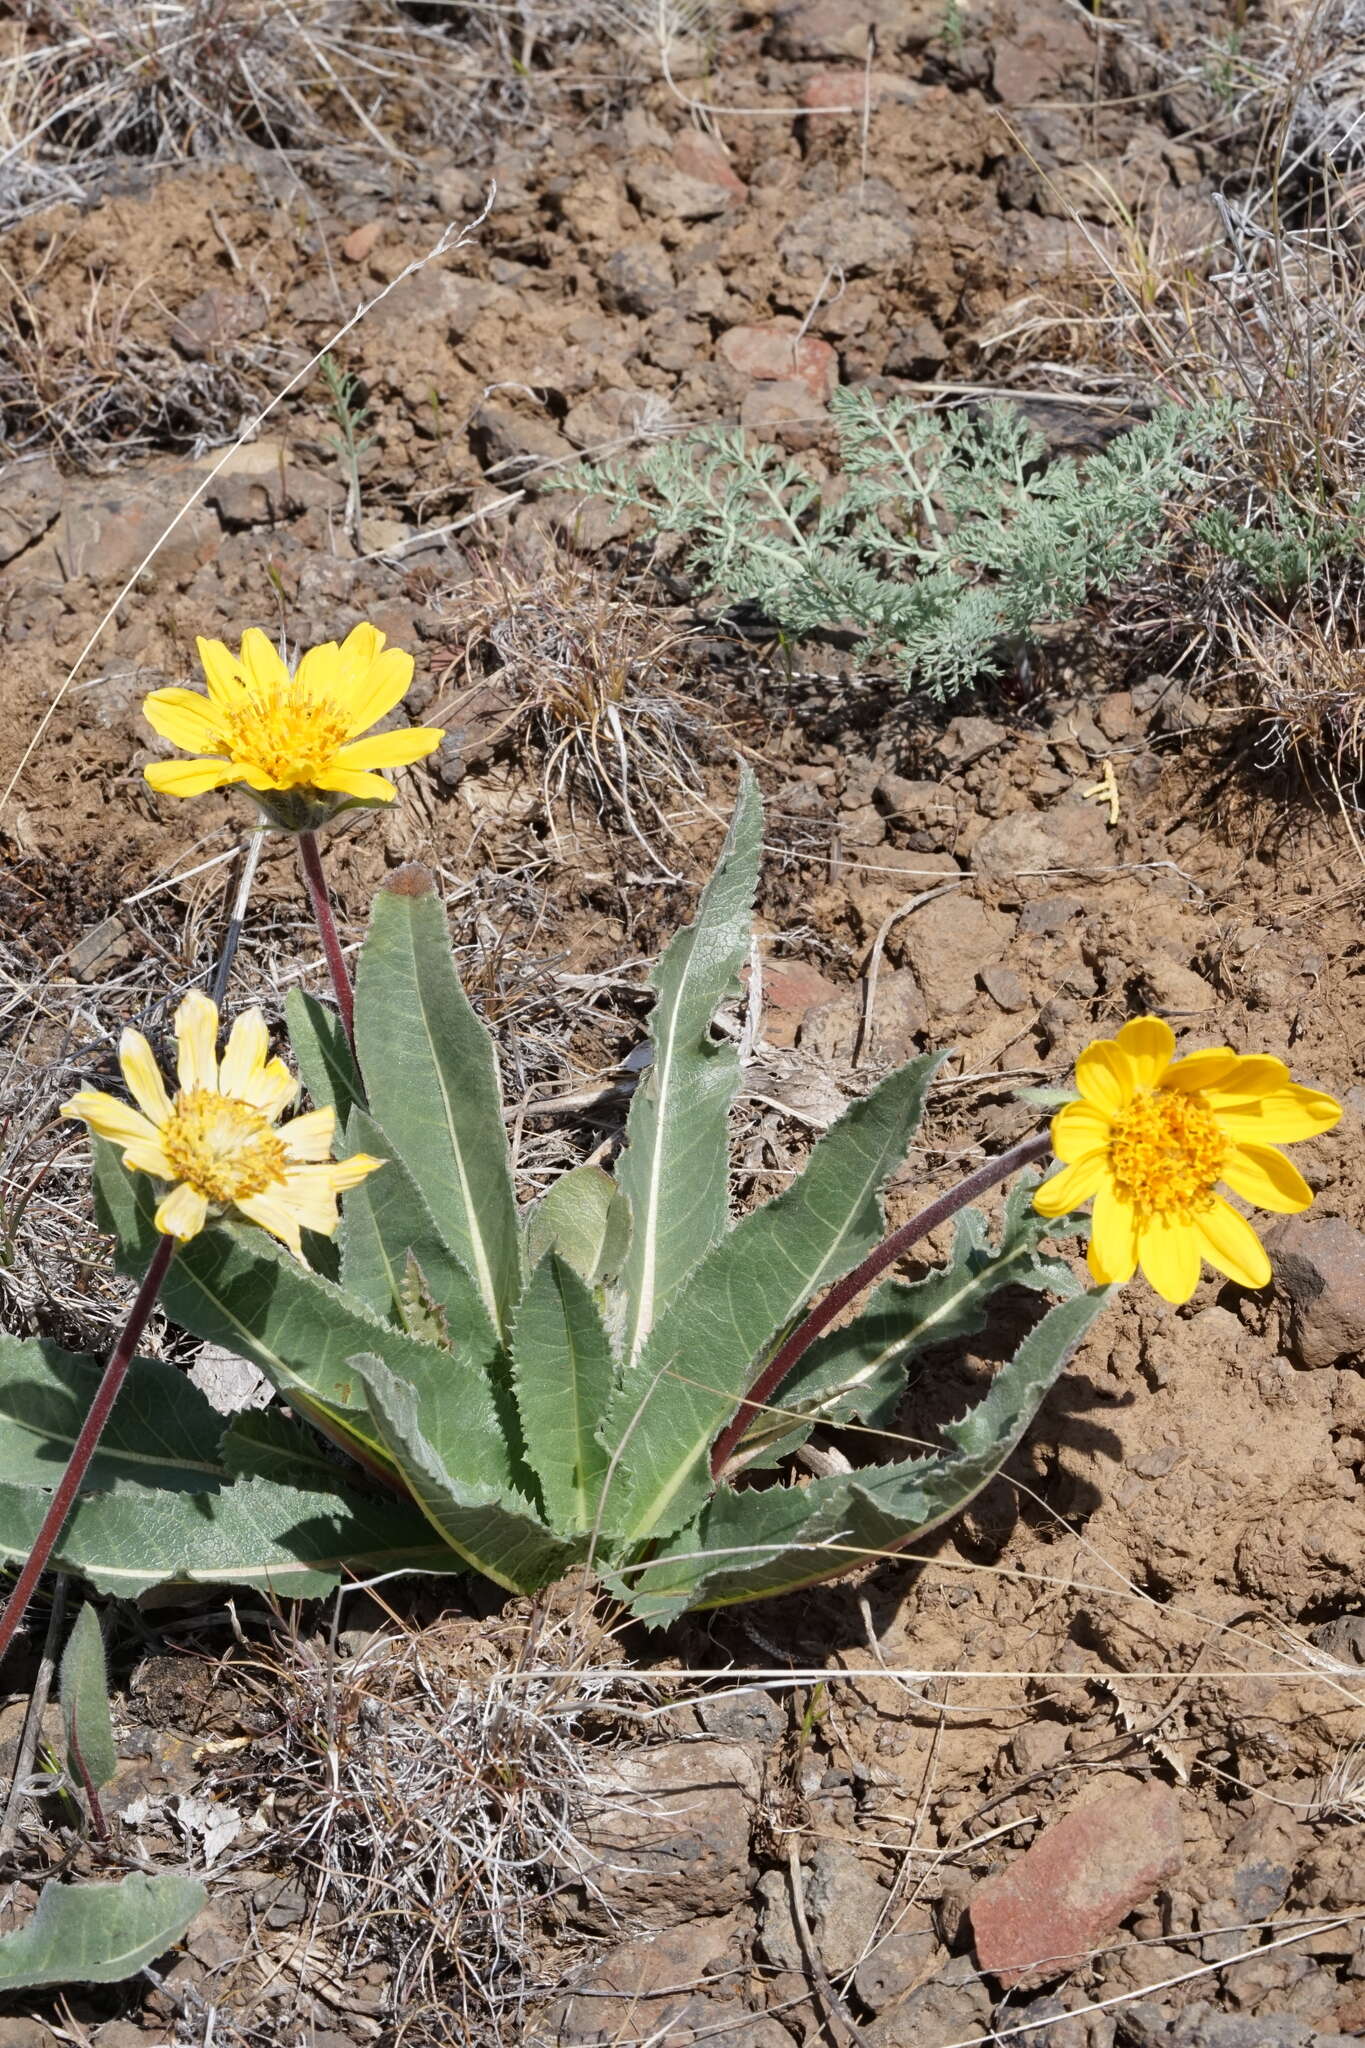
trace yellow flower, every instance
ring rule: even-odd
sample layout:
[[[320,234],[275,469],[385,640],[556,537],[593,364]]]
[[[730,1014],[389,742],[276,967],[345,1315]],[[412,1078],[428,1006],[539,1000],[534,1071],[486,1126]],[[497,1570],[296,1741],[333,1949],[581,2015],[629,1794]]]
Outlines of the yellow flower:
[[[192,991],[175,1014],[178,1091],[169,1095],[148,1042],[140,1032],[126,1028],[120,1040],[120,1064],[136,1108],[101,1090],[81,1090],[61,1107],[62,1116],[84,1121],[95,1135],[123,1146],[123,1165],[174,1184],[154,1215],[157,1229],[182,1241],[198,1234],[212,1210],[233,1207],[301,1256],[301,1228],[331,1236],[339,1223],[338,1196],[385,1162],[360,1153],[333,1163],[334,1112],[326,1106],[275,1126],[298,1093],[298,1083],[279,1058],[268,1059],[268,1033],[261,1011],[252,1008],[235,1019],[221,1063],[217,1059],[218,1010],[204,994]]]
[[[1065,1168],[1041,1185],[1033,1199],[1039,1213],[1056,1219],[1094,1197],[1089,1269],[1099,1284],[1127,1281],[1139,1265],[1152,1286],[1174,1305],[1188,1301],[1198,1283],[1203,1259],[1240,1285],[1260,1288],[1271,1280],[1270,1261],[1251,1224],[1214,1189],[1218,1182],[1260,1208],[1286,1214],[1305,1210],[1314,1198],[1305,1180],[1276,1147],[1320,1134],[1336,1125],[1342,1109],[1329,1095],[1293,1083],[1283,1062],[1268,1056],[1240,1056],[1222,1046],[1174,1060],[1174,1034],[1163,1020],[1147,1015],[1124,1025],[1114,1040],[1095,1040],[1076,1061],[1076,1082],[1082,1099],[1065,1106],[1051,1123],[1053,1149]]]
[[[358,737],[398,705],[413,680],[413,659],[404,651],[385,647],[385,634],[362,623],[339,646],[333,641],[306,651],[292,675],[265,634],[255,627],[245,631],[237,657],[220,641],[199,638],[197,644],[207,683],[207,696],[180,687],[153,691],[143,703],[144,714],[157,733],[201,759],[153,761],[144,771],[148,784],[160,793],[188,798],[233,782],[245,783],[279,822],[295,828],[288,798],[282,806],[270,793],[297,792],[294,803],[324,814],[342,807],[336,800],[388,802],[395,796],[392,784],[373,771],[408,764],[432,752],[444,735],[440,728],[410,728]]]

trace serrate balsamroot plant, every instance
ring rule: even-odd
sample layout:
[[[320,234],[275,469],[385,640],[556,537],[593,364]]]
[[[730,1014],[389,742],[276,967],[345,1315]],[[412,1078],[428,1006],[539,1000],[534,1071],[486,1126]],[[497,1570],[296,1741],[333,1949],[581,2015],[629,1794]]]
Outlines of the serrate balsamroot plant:
[[[344,1571],[477,1569],[505,1587],[529,1592],[582,1563],[646,1621],[796,1588],[896,1550],[961,1508],[1007,1458],[1116,1281],[1142,1267],[1175,1300],[1194,1287],[1202,1255],[1251,1285],[1263,1278],[1250,1226],[1229,1227],[1216,1181],[1281,1208],[1305,1205],[1307,1187],[1270,1146],[1328,1127],[1336,1105],[1291,1083],[1281,1064],[1217,1051],[1173,1063],[1167,1028],[1147,1018],[1089,1049],[1052,1134],[1064,1173],[1039,1189],[1030,1168],[1051,1149],[1043,1134],[986,1163],[888,1235],[880,1198],[912,1141],[938,1060],[931,1053],[888,1075],[821,1137],[784,1194],[736,1221],[729,1213],[727,1119],[741,1064],[713,1020],[741,984],[762,835],[758,793],[747,774],[718,868],[655,972],[650,1064],[632,1103],[614,1175],[590,1165],[566,1173],[527,1216],[516,1203],[493,1045],[456,979],[444,912],[423,869],[400,869],[377,898],[357,973],[353,1049],[336,1015],[295,990],[287,1012],[296,1060],[317,1107],[294,1124],[331,1116],[346,1184],[335,1238],[327,1214],[300,1214],[299,1257],[229,1188],[167,1262],[164,1302],[184,1328],[256,1362],[295,1413],[356,1456],[369,1481],[349,1486],[311,1432],[281,1412],[218,1419],[170,1366],[135,1361],[54,1556],[104,1590],[131,1593],[161,1582],[245,1581],[282,1595],[322,1591]],[[1002,1287],[1054,1297],[972,1409],[912,1453],[799,1479],[787,1464],[817,1424],[862,1426],[850,1443],[894,1444],[911,1360],[981,1329]],[[76,1432],[98,1368],[47,1347],[0,1342],[0,1555],[26,1556],[48,1481]],[[99,1207],[126,1270],[142,1272],[162,1244],[177,1097],[132,1137],[98,1138],[107,1097],[91,1113]],[[1090,1290],[1043,1242],[1078,1202],[1095,1197]],[[955,1217],[951,1255],[910,1283],[883,1277],[910,1246]],[[217,1089],[249,1072],[257,1095],[270,1068],[256,1039],[215,1067]],[[971,1201],[1012,1181],[994,1231]],[[128,1081],[146,1093],[147,1063],[135,1048]],[[214,1079],[198,1067],[181,1084],[202,1093]]]

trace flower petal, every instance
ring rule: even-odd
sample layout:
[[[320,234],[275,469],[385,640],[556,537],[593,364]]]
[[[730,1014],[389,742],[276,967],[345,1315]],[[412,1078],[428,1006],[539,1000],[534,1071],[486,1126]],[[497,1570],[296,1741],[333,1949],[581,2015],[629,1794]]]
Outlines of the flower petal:
[[[151,693],[143,700],[142,711],[152,729],[176,746],[196,755],[218,754],[228,746],[228,738],[210,700],[201,694],[178,688],[165,688]]]
[[[158,793],[187,799],[244,778],[242,769],[232,761],[213,759],[196,760],[164,760],[148,763],[143,770],[145,781]]]
[[[126,1085],[143,1113],[158,1130],[166,1123],[171,1114],[171,1105],[157,1061],[145,1036],[134,1029],[126,1028],[121,1035],[119,1051],[120,1064]]]
[[[192,990],[183,999],[175,1014],[174,1029],[177,1042],[177,1068],[179,1088],[184,1094],[196,1090],[216,1091],[218,1087],[218,1063],[216,1053],[218,1026],[217,1006],[202,991]]]
[[[1250,1288],[1265,1287],[1272,1278],[1271,1262],[1252,1225],[1220,1197],[1215,1197],[1210,1207],[1200,1212],[1194,1220],[1203,1257],[1218,1270],[1238,1284]]]
[[[1138,1252],[1136,1216],[1132,1204],[1119,1197],[1111,1184],[1106,1182],[1095,1197],[1087,1261],[1092,1277],[1100,1284],[1117,1284],[1130,1280],[1137,1266]]]
[[[241,1093],[240,1098],[258,1109],[273,1123],[296,1099],[299,1092],[300,1083],[278,1056],[267,1062],[259,1074],[253,1077]]]
[[[1245,1100],[1230,1106],[1220,1106],[1215,1094],[1208,1098],[1220,1130],[1236,1143],[1284,1144],[1304,1140],[1334,1128],[1342,1113],[1341,1106],[1330,1095],[1290,1083],[1251,1101]]]
[[[1078,1057],[1075,1070],[1076,1082],[1083,1099],[1110,1116],[1118,1116],[1131,1103],[1137,1087],[1134,1066],[1113,1040],[1098,1040],[1091,1043]]]
[[[159,1205],[154,1218],[157,1230],[183,1241],[192,1238],[202,1230],[207,1217],[208,1199],[187,1183],[182,1183],[174,1188]]]
[[[407,727],[353,741],[341,747],[333,757],[333,764],[347,770],[365,770],[406,765],[434,752],[444,737],[444,729]]]
[[[1138,1089],[1146,1091],[1155,1087],[1173,1058],[1175,1045],[1174,1033],[1165,1021],[1151,1014],[1128,1021],[1119,1031],[1114,1042],[1133,1064]]]
[[[1188,1093],[1206,1089],[1216,1084],[1239,1064],[1238,1056],[1226,1047],[1206,1049],[1186,1056],[1169,1067],[1162,1078],[1160,1086]]]
[[[177,1171],[160,1144],[136,1142],[127,1146],[122,1153],[122,1162],[128,1170],[143,1172],[165,1181],[175,1181]]]
[[[383,1167],[387,1163],[385,1159],[363,1154],[352,1155],[335,1163],[330,1169],[334,1185],[338,1191],[344,1191],[359,1184],[371,1173]]]
[[[1050,1219],[1069,1214],[1098,1192],[1106,1173],[1105,1159],[1101,1153],[1092,1153],[1078,1162],[1065,1166],[1062,1171],[1046,1181],[1034,1192],[1033,1203],[1036,1212]]]
[[[292,1204],[281,1196],[261,1194],[247,1198],[235,1205],[239,1212],[284,1243],[297,1259],[302,1260],[302,1252],[299,1219]]]
[[[240,662],[223,642],[197,637],[196,646],[205,676],[209,698],[220,710],[234,707],[241,703],[243,688]]]
[[[274,697],[288,688],[290,673],[276,649],[264,632],[255,627],[246,629],[241,642],[240,667],[257,701]]]
[[[288,1159],[301,1162],[329,1161],[335,1132],[335,1114],[330,1106],[316,1109],[296,1117],[280,1128],[279,1135]]]
[[[357,772],[338,767],[325,769],[313,776],[313,786],[321,790],[334,791],[366,799],[393,800],[396,793],[393,785],[377,774]]]
[[[145,1115],[123,1100],[104,1091],[87,1089],[79,1091],[60,1106],[60,1114],[64,1117],[84,1121],[94,1135],[120,1145],[145,1144],[159,1147],[160,1141],[158,1129]]]
[[[1111,1120],[1091,1103],[1076,1102],[1065,1105],[1054,1117],[1051,1127],[1052,1147],[1058,1159],[1068,1164],[1074,1163],[1096,1151],[1107,1148],[1113,1129]]]
[[[308,649],[299,660],[294,679],[297,687],[315,699],[336,696],[339,691],[341,650],[333,640]]]
[[[1138,1253],[1141,1270],[1155,1290],[1173,1305],[1181,1305],[1193,1295],[1200,1279],[1203,1238],[1197,1226],[1191,1221],[1173,1221],[1163,1217],[1154,1217],[1138,1231]]]
[[[246,1101],[254,1100],[248,1092],[259,1079],[265,1067],[269,1046],[269,1033],[260,1009],[252,1008],[243,1012],[234,1020],[220,1067],[218,1085],[222,1094]]]
[[[348,711],[348,737],[364,732],[397,706],[410,688],[414,671],[413,657],[403,650],[394,648],[379,653],[369,664],[367,670],[357,674],[353,698]],[[342,651],[343,660],[351,643],[349,639]]]
[[[1263,1209],[1282,1214],[1300,1213],[1312,1204],[1313,1192],[1296,1167],[1273,1146],[1255,1143],[1244,1143],[1234,1148],[1224,1165],[1221,1178],[1239,1196]]]

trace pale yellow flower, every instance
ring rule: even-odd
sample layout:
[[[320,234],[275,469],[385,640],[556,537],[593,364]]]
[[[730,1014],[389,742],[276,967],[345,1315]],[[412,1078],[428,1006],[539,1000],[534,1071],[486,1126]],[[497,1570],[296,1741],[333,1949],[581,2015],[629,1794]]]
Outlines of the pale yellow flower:
[[[300,1257],[302,1228],[331,1237],[339,1222],[338,1196],[385,1162],[359,1153],[337,1163],[331,1160],[335,1113],[326,1107],[277,1123],[298,1093],[298,1083],[279,1058],[268,1058],[268,1033],[261,1011],[252,1008],[235,1018],[220,1065],[217,1055],[218,1010],[204,994],[191,991],[176,1010],[177,1093],[169,1094],[150,1046],[141,1032],[126,1028],[120,1040],[119,1061],[135,1107],[101,1090],[81,1090],[61,1107],[62,1116],[83,1120],[95,1135],[122,1146],[124,1166],[174,1184],[156,1209],[156,1229],[184,1241],[198,1234],[211,1214],[233,1208],[283,1242]]]
[[[1175,1037],[1166,1022],[1149,1015],[1125,1024],[1113,1040],[1095,1040],[1076,1061],[1076,1083],[1082,1100],[1065,1105],[1052,1122],[1052,1144],[1065,1169],[1044,1182],[1033,1199],[1038,1212],[1058,1218],[1094,1197],[1088,1264],[1095,1281],[1105,1284],[1127,1281],[1139,1266],[1158,1294],[1178,1305],[1194,1294],[1204,1260],[1242,1286],[1263,1287],[1271,1278],[1270,1260],[1250,1223],[1215,1190],[1218,1183],[1262,1209],[1285,1214],[1306,1210],[1314,1197],[1306,1181],[1276,1147],[1332,1129],[1342,1112],[1332,1096],[1293,1083],[1283,1062],[1270,1056],[1239,1056],[1227,1047],[1210,1048],[1174,1061]]]
[[[340,644],[329,642],[305,652],[292,675],[266,635],[254,627],[244,633],[237,656],[222,641],[197,640],[208,695],[180,688],[158,689],[145,699],[142,711],[158,734],[200,759],[152,761],[144,771],[147,782],[159,793],[188,798],[236,781],[245,784],[273,811],[271,792],[320,793],[324,800],[392,801],[395,788],[375,770],[406,765],[434,751],[445,734],[439,728],[409,727],[359,738],[396,706],[411,685],[414,663],[409,653],[385,646],[385,635],[370,624],[359,625]]]

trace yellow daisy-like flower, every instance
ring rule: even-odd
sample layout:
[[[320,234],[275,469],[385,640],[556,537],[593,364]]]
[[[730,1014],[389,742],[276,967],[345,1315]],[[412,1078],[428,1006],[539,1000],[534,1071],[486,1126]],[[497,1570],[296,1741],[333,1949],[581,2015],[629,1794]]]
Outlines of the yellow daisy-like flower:
[[[233,1207],[301,1256],[301,1228],[331,1236],[339,1223],[338,1196],[385,1162],[361,1153],[333,1163],[334,1112],[327,1106],[276,1125],[298,1093],[298,1083],[279,1058],[268,1058],[268,1030],[259,1009],[245,1011],[234,1020],[221,1065],[216,1053],[219,1019],[216,1005],[202,993],[192,992],[180,1004],[175,1017],[178,1090],[169,1094],[150,1046],[141,1032],[126,1028],[120,1040],[120,1066],[137,1108],[101,1090],[82,1090],[61,1106],[61,1115],[84,1121],[95,1135],[123,1146],[124,1166],[175,1184],[155,1211],[156,1229],[183,1241],[199,1233],[211,1212]]]
[[[1279,1214],[1302,1212],[1314,1198],[1304,1178],[1275,1147],[1326,1132],[1340,1119],[1341,1107],[1330,1095],[1294,1084],[1284,1063],[1270,1056],[1239,1056],[1227,1047],[1210,1048],[1174,1061],[1175,1037],[1166,1022],[1147,1015],[1124,1025],[1113,1040],[1096,1040],[1079,1056],[1075,1071],[1081,1100],[1066,1105],[1052,1121],[1052,1144],[1063,1169],[1038,1188],[1033,1204],[1042,1215],[1057,1219],[1094,1197],[1088,1269],[1100,1285],[1127,1281],[1138,1266],[1158,1293],[1177,1306],[1194,1294],[1204,1260],[1242,1286],[1263,1287],[1271,1278],[1270,1260],[1250,1223],[1214,1189],[1219,1182],[1252,1204]]]
[[[414,663],[409,653],[385,646],[385,635],[371,624],[361,624],[340,644],[329,642],[304,652],[292,674],[262,630],[247,629],[236,657],[222,641],[197,639],[208,695],[178,687],[154,691],[144,700],[143,712],[157,733],[200,759],[153,761],[144,771],[147,782],[159,793],[188,798],[236,781],[248,785],[277,823],[303,830],[350,802],[388,802],[394,797],[394,786],[375,770],[410,764],[436,749],[444,735],[442,729],[417,727],[359,737],[400,703],[412,681]]]

